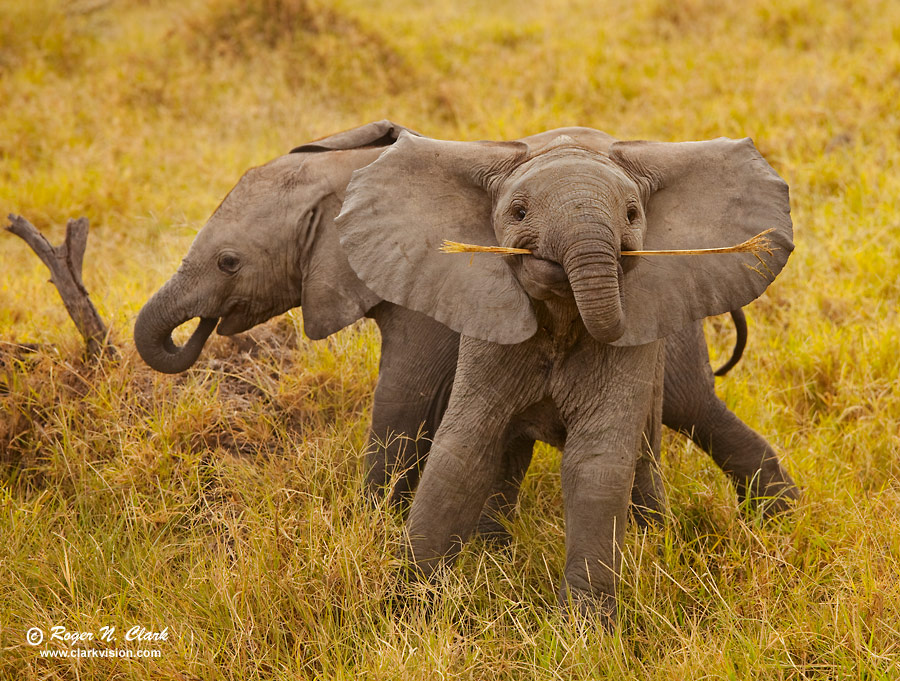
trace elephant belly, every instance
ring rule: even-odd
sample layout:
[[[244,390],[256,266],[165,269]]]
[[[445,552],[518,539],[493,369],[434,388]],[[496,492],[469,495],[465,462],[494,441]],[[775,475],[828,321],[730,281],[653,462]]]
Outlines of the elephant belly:
[[[566,437],[566,428],[554,403],[551,398],[546,397],[539,402],[532,405],[512,418],[506,434],[506,440],[518,437],[527,437],[534,440],[539,440],[561,449],[564,445]]]

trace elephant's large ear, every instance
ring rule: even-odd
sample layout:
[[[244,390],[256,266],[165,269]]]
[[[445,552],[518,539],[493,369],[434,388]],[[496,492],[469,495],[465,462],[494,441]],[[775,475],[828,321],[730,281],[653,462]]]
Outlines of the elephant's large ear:
[[[628,172],[645,194],[647,223],[643,249],[650,250],[715,248],[735,245],[765,230],[774,228],[769,237],[774,247],[772,254],[760,253],[761,261],[751,253],[641,257],[639,263],[626,274],[623,287],[626,331],[614,345],[639,345],[670,334],[692,321],[742,307],[761,295],[785,264],[793,248],[788,186],[755,149],[751,139],[735,140],[722,138],[703,142],[666,143],[646,142],[615,142],[610,148],[610,158]]]
[[[325,338],[364,316],[381,298],[366,287],[347,262],[332,222],[340,210],[340,202],[352,171],[374,159],[379,150],[394,143],[402,132],[419,135],[409,129],[385,119],[348,130],[294,148],[290,153],[309,155],[302,165],[304,174],[302,184],[313,187],[320,197],[315,208],[307,217],[304,227],[302,250],[306,257],[302,268],[301,305],[306,335],[315,340]],[[328,153],[358,150],[352,154]]]
[[[373,307],[381,302],[381,298],[367,287],[359,278],[350,266],[340,244],[333,222],[341,209],[341,201],[332,193],[328,193],[318,203],[315,210],[309,214],[305,242],[303,249],[306,254],[305,263],[302,268],[301,303],[305,335],[314,340],[323,339],[361,318]]]
[[[387,300],[428,315],[459,333],[499,343],[518,343],[530,337],[536,330],[536,321],[529,298],[516,279],[504,258],[489,254],[444,254],[438,250],[443,239],[486,245],[497,245],[491,219],[492,203],[489,188],[493,180],[500,178],[526,158],[528,147],[524,143],[466,142],[442,141],[404,134],[372,164],[355,172],[348,188],[342,211],[336,222],[342,245],[350,263],[367,286]]]
[[[405,127],[384,119],[326,137],[294,148],[290,153],[332,151],[354,149],[371,146],[379,147],[392,145],[398,138],[401,132],[405,131],[414,135],[419,134]]]

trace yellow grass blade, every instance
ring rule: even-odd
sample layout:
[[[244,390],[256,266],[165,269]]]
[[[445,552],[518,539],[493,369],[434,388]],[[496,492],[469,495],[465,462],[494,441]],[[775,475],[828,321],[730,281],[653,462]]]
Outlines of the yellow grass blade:
[[[759,253],[764,252],[771,255],[774,247],[767,236],[775,229],[768,229],[735,246],[715,248],[699,249],[664,250],[642,251],[622,251],[623,256],[697,255],[737,253],[752,253],[758,256]],[[520,248],[509,248],[497,246],[483,246],[444,240],[439,250],[446,253],[489,253],[509,255],[522,254],[530,254],[531,250]]]
[[[476,253],[481,252],[499,254],[529,254],[532,252],[528,249],[516,248],[509,248],[497,246],[483,246],[444,240],[439,250],[446,253]]]
[[[638,256],[679,255],[696,255],[738,253],[750,253],[757,254],[764,251],[771,256],[773,246],[767,235],[775,230],[770,228],[735,246],[727,247],[700,249],[666,250],[646,251],[623,251],[621,255]]]

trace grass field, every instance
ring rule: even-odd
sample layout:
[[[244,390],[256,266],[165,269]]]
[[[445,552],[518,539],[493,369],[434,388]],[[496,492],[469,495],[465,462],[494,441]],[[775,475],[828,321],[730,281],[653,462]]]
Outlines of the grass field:
[[[14,236],[0,233],[0,354],[11,341],[41,343],[45,349],[20,361],[5,357],[0,372],[0,679],[595,678],[656,679],[899,679],[900,664],[900,4],[887,0],[676,0],[417,3],[410,0],[132,0],[0,0],[0,214],[21,213],[58,243],[66,218],[86,215],[92,220],[84,280],[123,354],[119,363],[82,364],[80,342],[39,260]],[[176,377],[155,374],[135,354],[130,333],[138,308],[173,272],[196,231],[243,172],[308,140],[384,117],[447,139],[502,139],[573,124],[597,127],[624,139],[681,140],[749,136],[790,185],[797,248],[781,278],[749,309],[750,343],[743,361],[718,387],[738,415],[773,442],[806,495],[789,516],[766,523],[738,512],[732,489],[707,457],[678,436],[667,436],[663,463],[672,516],[662,528],[626,537],[619,630],[610,635],[555,610],[555,591],[564,559],[558,453],[541,447],[527,477],[511,548],[499,551],[473,541],[441,591],[432,616],[396,617],[389,605],[401,520],[361,502],[362,457],[378,355],[378,330],[363,323],[318,343],[304,339],[299,309],[235,340],[215,337],[193,370]],[[168,641],[120,646],[161,651],[154,659],[45,659],[39,651],[66,648],[57,642],[28,646],[26,630],[58,625],[72,631],[168,629]],[[706,328],[716,357],[730,351],[730,323],[714,319]]]

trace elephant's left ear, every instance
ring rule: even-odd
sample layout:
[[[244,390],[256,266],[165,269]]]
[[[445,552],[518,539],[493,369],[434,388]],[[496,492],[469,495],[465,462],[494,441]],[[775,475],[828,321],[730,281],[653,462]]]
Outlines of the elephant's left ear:
[[[696,249],[734,246],[771,227],[772,255],[762,252],[758,256],[748,253],[640,257],[640,262],[626,273],[623,288],[626,331],[614,345],[640,345],[668,335],[695,320],[742,307],[760,296],[783,268],[793,248],[788,186],[755,149],[751,139],[735,140],[723,138],[709,141],[676,143],[638,142],[616,142],[610,146],[609,157],[632,177],[644,193],[646,221],[643,250]]]
[[[305,244],[306,262],[302,269],[301,304],[305,334],[312,340],[323,339],[363,317],[373,307],[381,302],[381,298],[366,287],[350,266],[340,244],[333,220],[341,211],[341,201],[333,194],[327,194],[308,217],[304,238],[311,243]]]
[[[294,148],[290,153],[302,153],[345,150],[367,147],[378,147],[389,146],[395,142],[401,133],[405,131],[413,135],[419,134],[403,126],[384,119],[341,132]]]

